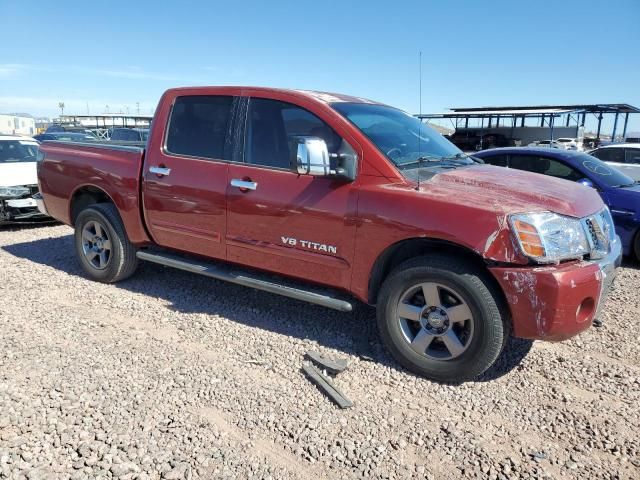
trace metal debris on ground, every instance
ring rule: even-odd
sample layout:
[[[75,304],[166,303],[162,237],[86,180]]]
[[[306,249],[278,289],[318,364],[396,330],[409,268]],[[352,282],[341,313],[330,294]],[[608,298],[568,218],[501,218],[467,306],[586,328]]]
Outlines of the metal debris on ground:
[[[343,371],[348,367],[347,361],[342,359],[334,360],[328,358],[323,356],[319,352],[313,351],[307,351],[304,357],[316,364],[324,370],[333,375],[337,375]]]
[[[341,408],[344,409],[349,408],[353,406],[353,402],[344,395],[333,383],[330,379],[323,375],[319,369],[310,364],[303,364],[302,368],[304,372],[315,385],[319,388],[335,403]]]

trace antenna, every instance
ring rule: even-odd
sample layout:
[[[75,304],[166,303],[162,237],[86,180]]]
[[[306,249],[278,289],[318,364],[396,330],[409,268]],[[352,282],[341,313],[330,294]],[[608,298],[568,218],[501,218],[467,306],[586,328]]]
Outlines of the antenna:
[[[422,114],[422,51],[419,51],[419,119],[418,144],[418,160],[417,179],[417,183],[416,190],[419,190],[420,186],[420,171],[422,154],[421,153],[421,139],[422,121],[423,123]]]

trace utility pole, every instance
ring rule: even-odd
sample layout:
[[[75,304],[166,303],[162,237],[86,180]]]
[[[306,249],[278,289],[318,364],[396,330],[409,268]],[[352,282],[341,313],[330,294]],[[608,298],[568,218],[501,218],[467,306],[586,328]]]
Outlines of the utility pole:
[[[140,113],[140,103],[138,102],[136,102],[136,112],[138,116]]]
[[[64,114],[65,103],[64,102],[60,102],[59,101],[58,106],[61,110],[61,116],[65,115]]]

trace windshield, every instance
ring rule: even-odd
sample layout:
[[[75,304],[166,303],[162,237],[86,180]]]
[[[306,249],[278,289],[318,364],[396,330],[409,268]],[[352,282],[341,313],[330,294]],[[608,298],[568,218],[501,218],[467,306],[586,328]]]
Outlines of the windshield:
[[[38,144],[31,140],[0,140],[0,164],[4,163],[27,162],[32,162],[36,161],[38,149]]]
[[[442,164],[454,158],[459,159],[459,163],[467,164],[474,164],[472,160],[464,158],[463,152],[437,132],[414,117],[400,110],[383,105],[359,103],[333,103],[332,107],[347,119],[366,135],[387,158],[400,168],[414,168],[418,166],[425,166]],[[424,159],[426,163],[422,164],[418,159]]]
[[[593,156],[585,153],[578,154],[578,157],[580,162],[584,168],[592,174],[592,178],[597,182],[601,182],[606,185],[612,187],[628,187],[636,184],[635,180],[614,167]]]

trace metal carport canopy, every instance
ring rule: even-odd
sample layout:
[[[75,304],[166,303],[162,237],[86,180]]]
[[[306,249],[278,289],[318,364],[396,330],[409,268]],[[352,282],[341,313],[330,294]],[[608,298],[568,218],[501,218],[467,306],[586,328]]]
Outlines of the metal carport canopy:
[[[624,103],[615,104],[580,104],[558,105],[488,107],[458,108],[452,108],[450,112],[427,114],[420,114],[414,115],[418,118],[427,120],[432,119],[455,119],[457,129],[457,120],[466,119],[465,124],[470,119],[481,119],[494,117],[503,118],[519,118],[524,122],[524,118],[542,118],[543,123],[545,118],[553,120],[557,116],[567,115],[567,127],[571,115],[582,116],[580,123],[584,127],[587,113],[597,116],[598,123],[596,136],[600,139],[601,127],[604,114],[614,114],[614,120],[612,138],[615,138],[619,115],[624,115],[623,138],[626,134],[629,115],[640,113],[640,108]]]

